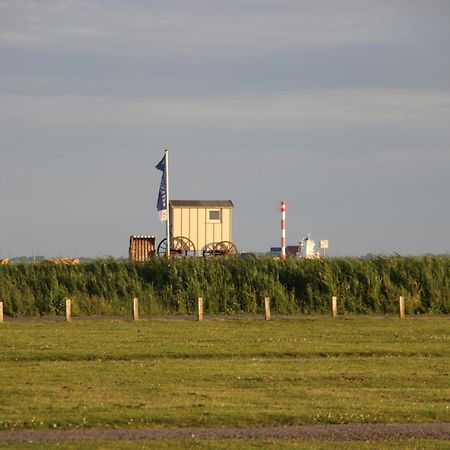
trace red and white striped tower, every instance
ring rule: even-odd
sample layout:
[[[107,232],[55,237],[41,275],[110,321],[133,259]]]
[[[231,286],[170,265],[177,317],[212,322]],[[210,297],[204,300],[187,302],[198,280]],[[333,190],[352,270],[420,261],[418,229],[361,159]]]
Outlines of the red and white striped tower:
[[[281,219],[281,258],[284,259],[286,258],[286,231],[285,227],[286,223],[286,219],[285,221],[286,215],[287,203],[283,201],[280,203]]]

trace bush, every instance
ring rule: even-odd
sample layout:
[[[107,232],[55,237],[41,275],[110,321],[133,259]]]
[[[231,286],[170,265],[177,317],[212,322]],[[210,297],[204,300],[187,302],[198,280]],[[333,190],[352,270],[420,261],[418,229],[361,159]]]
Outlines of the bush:
[[[201,258],[175,259],[155,258],[145,263],[134,263],[112,259],[96,261],[75,266],[62,266],[43,263],[0,266],[0,297],[5,303],[5,314],[15,316],[64,314],[65,298],[75,299],[77,315],[130,314],[131,297],[139,297],[141,314],[158,314],[162,313],[191,314],[195,312],[197,297],[204,297],[206,312],[231,314],[244,313],[263,313],[263,297],[270,296],[273,313],[329,313],[331,296],[337,295],[340,313],[392,313],[397,311],[397,296],[404,295],[408,313],[450,313],[450,258],[443,256],[403,257],[397,256],[366,259],[350,258],[326,258],[310,260],[300,260],[289,258],[285,261],[266,257],[228,258]]]

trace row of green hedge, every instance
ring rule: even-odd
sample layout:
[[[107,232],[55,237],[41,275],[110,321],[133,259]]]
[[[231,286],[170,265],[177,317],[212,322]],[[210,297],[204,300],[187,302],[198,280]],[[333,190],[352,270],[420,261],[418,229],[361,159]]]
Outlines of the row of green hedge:
[[[263,297],[270,296],[273,313],[329,313],[330,299],[334,294],[339,298],[339,313],[394,313],[397,309],[399,295],[405,296],[407,313],[450,313],[450,258],[444,256],[402,257],[398,256],[367,259],[349,258],[325,258],[313,260],[288,259],[284,261],[270,258],[250,257],[245,259],[231,258],[202,258],[174,259],[156,258],[147,263],[131,263],[119,260],[100,260],[75,266],[62,266],[45,263],[0,265],[0,299],[4,302],[5,314],[13,316],[53,315],[63,313],[66,298],[75,299],[75,314],[87,315],[112,314],[130,314],[131,297],[139,297],[142,314],[194,313],[197,296],[205,299],[206,313],[261,313],[263,309]]]

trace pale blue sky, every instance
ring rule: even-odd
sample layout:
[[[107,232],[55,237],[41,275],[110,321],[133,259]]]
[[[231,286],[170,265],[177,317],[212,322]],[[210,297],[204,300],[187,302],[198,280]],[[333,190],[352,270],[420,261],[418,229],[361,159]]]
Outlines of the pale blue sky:
[[[449,253],[450,247],[450,1],[323,0],[307,1],[260,0],[222,1],[0,0],[0,257],[37,254],[48,256],[126,256],[129,234],[156,234],[160,240],[165,232],[155,209],[160,173],[154,167],[168,147],[171,159],[171,191],[173,199],[231,199],[235,203],[234,239],[241,250],[263,251],[280,244],[278,201],[287,200],[287,242],[293,245],[310,231],[315,239],[330,239],[330,255]]]

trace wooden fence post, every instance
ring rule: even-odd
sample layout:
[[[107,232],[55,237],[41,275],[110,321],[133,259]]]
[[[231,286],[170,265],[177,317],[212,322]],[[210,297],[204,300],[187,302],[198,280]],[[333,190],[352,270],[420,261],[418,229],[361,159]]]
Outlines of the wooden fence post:
[[[72,314],[72,308],[71,299],[66,299],[66,320],[67,322],[71,322]]]
[[[336,296],[332,296],[332,317],[337,317],[337,298]]]
[[[0,302],[0,323],[2,323],[4,319],[3,312],[3,302]]]
[[[133,320],[135,321],[139,320],[139,302],[138,298],[133,298]]]
[[[270,315],[270,299],[269,297],[265,297],[264,301],[265,311],[265,320],[269,321],[271,316]]]
[[[198,308],[197,312],[198,316],[198,321],[202,321],[203,319],[203,298],[199,297],[198,300]]]
[[[399,298],[399,315],[400,319],[404,319],[405,317],[405,305],[404,298],[405,297],[401,296]]]

